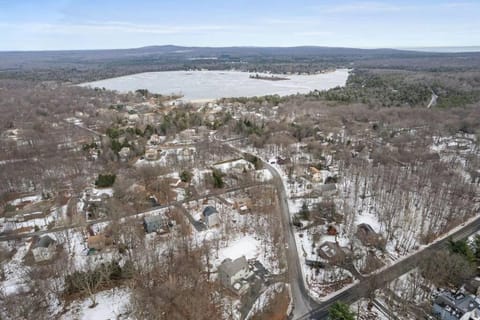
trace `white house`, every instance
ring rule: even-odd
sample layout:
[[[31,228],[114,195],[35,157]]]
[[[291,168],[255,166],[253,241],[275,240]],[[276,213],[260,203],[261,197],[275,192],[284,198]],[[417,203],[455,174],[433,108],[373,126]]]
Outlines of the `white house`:
[[[145,153],[145,159],[149,161],[153,161],[158,159],[158,151],[155,149],[147,149]]]
[[[33,255],[36,262],[39,262],[49,260],[54,256],[56,248],[56,244],[54,240],[50,237],[47,235],[42,237],[41,237],[35,246],[32,250]]]
[[[217,225],[220,223],[219,214],[215,207],[211,206],[207,206],[203,211],[203,218],[205,223],[208,227],[212,227]]]
[[[118,154],[122,162],[123,161],[127,161],[129,156],[130,156],[130,148],[128,147],[122,147]]]
[[[231,289],[235,291],[240,294],[244,292],[248,289],[249,285],[246,280],[254,274],[250,270],[245,255],[234,260],[232,260],[229,258],[225,259],[218,267],[218,274],[219,280],[225,288]]]

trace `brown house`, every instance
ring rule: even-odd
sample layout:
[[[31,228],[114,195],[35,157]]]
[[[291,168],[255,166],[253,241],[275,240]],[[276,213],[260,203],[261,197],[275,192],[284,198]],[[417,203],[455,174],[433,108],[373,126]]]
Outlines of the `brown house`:
[[[111,239],[102,234],[98,234],[100,235],[89,236],[87,240],[87,244],[89,249],[101,250],[105,248],[107,245],[111,245],[112,243]]]

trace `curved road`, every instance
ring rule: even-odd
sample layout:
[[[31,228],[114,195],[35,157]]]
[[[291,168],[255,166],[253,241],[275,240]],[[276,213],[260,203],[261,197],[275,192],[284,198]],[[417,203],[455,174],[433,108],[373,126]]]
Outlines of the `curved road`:
[[[328,308],[337,301],[352,303],[363,297],[367,297],[373,288],[382,288],[388,283],[394,280],[404,274],[417,267],[421,261],[437,250],[445,248],[450,238],[456,241],[464,239],[480,230],[480,217],[477,218],[465,225],[450,236],[437,241],[407,257],[384,269],[374,275],[367,277],[347,290],[328,300],[322,303],[316,308],[298,319],[328,319]]]
[[[313,300],[308,293],[305,287],[295,239],[293,231],[291,227],[291,217],[287,201],[288,198],[286,192],[284,184],[278,171],[269,164],[263,161],[264,167],[268,169],[272,175],[274,180],[273,182],[277,189],[278,202],[282,213],[282,222],[285,238],[288,267],[288,272],[292,294],[294,308],[293,311],[293,318],[295,319],[309,312],[313,309],[318,307],[318,303]]]
[[[264,167],[268,169],[273,177],[276,188],[282,214],[282,223],[284,230],[287,256],[289,280],[292,291],[292,295],[294,308],[292,318],[297,320],[312,319],[328,319],[328,310],[332,304],[338,301],[349,303],[353,303],[361,298],[366,297],[375,289],[385,287],[385,285],[418,266],[419,262],[436,250],[446,246],[449,239],[458,240],[463,239],[479,231],[480,229],[480,217],[462,225],[460,229],[454,232],[448,237],[436,241],[407,257],[400,259],[393,264],[369,276],[365,276],[356,284],[325,301],[320,303],[312,299],[305,287],[296,244],[291,223],[291,218],[288,206],[286,190],[280,175],[278,171],[268,163],[262,160]],[[253,154],[244,152],[229,144],[224,143],[228,141],[217,140],[231,150],[243,155],[257,156]]]

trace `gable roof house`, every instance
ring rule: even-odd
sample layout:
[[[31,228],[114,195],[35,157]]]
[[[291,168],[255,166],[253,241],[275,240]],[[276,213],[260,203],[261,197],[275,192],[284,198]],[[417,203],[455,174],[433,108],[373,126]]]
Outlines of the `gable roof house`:
[[[208,227],[212,227],[217,225],[220,223],[219,214],[216,208],[212,206],[207,206],[203,211],[202,215],[205,223]]]
[[[100,250],[104,249],[106,246],[112,244],[111,238],[107,238],[104,234],[97,234],[99,235],[89,236],[87,240],[87,245],[89,249]]]
[[[477,299],[471,295],[465,295],[461,293],[457,294],[453,294],[450,292],[444,292],[437,297],[434,302],[433,307],[433,314],[442,320],[451,320],[466,319],[470,319],[472,314],[474,310],[479,308],[479,304]]]
[[[46,235],[41,237],[32,250],[33,255],[36,262],[46,261],[51,259],[55,253],[56,246],[56,242],[50,236]]]
[[[247,260],[245,256],[242,256],[234,260],[228,258],[223,261],[218,268],[218,274],[219,280],[222,284],[225,287],[232,290],[238,294],[243,294],[249,287],[247,280],[249,278],[253,275],[249,268]]]
[[[375,232],[374,230],[369,224],[365,223],[362,223],[357,226],[357,230],[356,234],[357,238],[361,241],[363,245],[376,247],[380,249],[384,248],[386,244],[385,240],[381,234]]]
[[[328,183],[330,184],[323,184],[316,186],[312,192],[312,194],[316,194],[317,195],[326,197],[335,195],[337,193],[337,189],[336,184],[332,183]]]
[[[147,149],[145,152],[145,159],[149,161],[153,161],[158,160],[158,150],[154,149]]]
[[[310,165],[309,170],[308,168],[309,174],[313,182],[323,182],[323,176],[320,170],[315,167],[311,166]]]
[[[147,233],[165,231],[167,230],[169,221],[168,217],[164,214],[158,214],[160,215],[148,216],[143,218],[143,224],[144,228]]]

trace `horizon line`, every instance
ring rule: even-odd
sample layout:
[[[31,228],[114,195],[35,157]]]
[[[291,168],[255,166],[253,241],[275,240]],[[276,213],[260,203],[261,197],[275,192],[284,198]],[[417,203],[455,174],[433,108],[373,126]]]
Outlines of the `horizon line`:
[[[99,48],[65,49],[14,49],[0,50],[0,53],[18,53],[41,52],[58,52],[81,51],[98,51],[121,50],[135,50],[156,47],[168,47],[191,48],[210,48],[214,49],[231,48],[282,48],[286,49],[291,48],[321,48],[344,49],[375,50],[388,50],[411,51],[417,51],[437,53],[463,53],[480,52],[480,45],[456,45],[434,46],[403,46],[397,47],[379,46],[351,47],[347,46],[313,45],[309,44],[289,46],[278,45],[272,46],[250,45],[242,45],[238,46],[234,45],[216,46],[195,46],[171,44],[151,44],[153,45],[148,45],[136,47]],[[440,49],[462,49],[479,49],[477,50],[455,51],[450,50],[446,51],[437,51]],[[432,49],[434,51],[429,51],[428,49]]]

